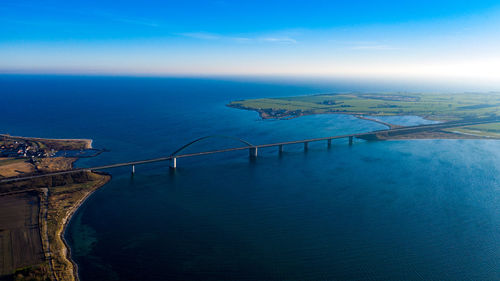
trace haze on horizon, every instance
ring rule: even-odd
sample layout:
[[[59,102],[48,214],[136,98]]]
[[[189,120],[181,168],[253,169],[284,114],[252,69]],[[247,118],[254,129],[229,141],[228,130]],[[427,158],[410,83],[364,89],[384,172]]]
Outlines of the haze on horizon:
[[[488,0],[470,1],[391,1],[178,1],[122,1],[118,4],[114,1],[33,1],[3,0],[0,5],[0,73],[73,74],[140,75],[277,75],[400,79],[423,79],[459,81],[488,84],[500,88],[500,3]]]

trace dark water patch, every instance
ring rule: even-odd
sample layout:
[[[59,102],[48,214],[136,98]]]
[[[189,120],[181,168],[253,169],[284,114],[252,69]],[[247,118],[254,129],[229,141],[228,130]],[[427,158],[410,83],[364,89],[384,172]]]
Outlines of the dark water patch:
[[[85,158],[96,157],[100,155],[102,153],[107,151],[109,150],[101,149],[86,149],[84,150],[67,150],[57,151],[54,155],[54,157],[68,157]]]
[[[362,157],[362,159],[363,161],[371,163],[378,162],[382,159],[373,157],[368,156],[364,156],[366,157]]]

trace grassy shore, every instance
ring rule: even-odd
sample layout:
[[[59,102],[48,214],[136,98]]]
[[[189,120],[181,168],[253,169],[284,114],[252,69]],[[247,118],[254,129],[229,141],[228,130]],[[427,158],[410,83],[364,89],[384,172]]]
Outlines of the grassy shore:
[[[40,209],[37,213],[39,219],[35,229],[32,223],[25,228],[30,231],[36,231],[37,235],[33,234],[27,237],[42,237],[38,240],[30,239],[25,241],[38,241],[38,243],[21,241],[1,248],[13,253],[18,253],[22,251],[29,251],[25,254],[16,256],[15,260],[24,266],[18,268],[14,268],[11,273],[3,272],[2,280],[9,280],[9,274],[12,280],[47,280],[70,281],[76,280],[77,273],[76,266],[70,257],[67,245],[64,239],[64,231],[71,217],[81,204],[96,190],[110,180],[110,175],[90,172],[84,172],[60,178],[52,177],[13,183],[16,187],[2,186],[3,190],[7,188],[18,190],[6,193],[0,193],[0,198],[7,198],[15,196],[11,201],[19,196],[26,197],[32,193],[40,201],[36,206]],[[24,211],[28,207],[33,208],[32,201],[27,200],[14,202],[13,207],[4,206],[0,209],[6,212],[15,213],[14,207]],[[11,219],[11,224],[22,225],[26,219],[24,215],[16,219]],[[5,223],[2,228],[6,227],[8,232],[27,231],[16,227],[11,227]],[[44,258],[37,260],[30,249],[36,252],[44,252]],[[1,254],[5,256],[6,252]]]
[[[5,142],[15,142],[13,141],[33,143],[37,145],[42,149],[52,150],[51,149],[58,151],[61,150],[77,150],[92,149],[92,139],[54,139],[40,138],[30,137],[12,136],[5,134],[0,134],[0,141]]]
[[[500,123],[491,123],[489,124],[483,124],[471,126],[457,127],[458,128],[447,129],[447,131],[452,132],[457,132],[462,134],[491,138],[500,138]]]
[[[29,201],[21,199],[29,195],[37,199],[38,216],[38,222],[22,228],[26,221],[25,216],[9,218],[2,220],[0,215],[0,242],[4,243],[1,254],[11,266],[0,272],[0,280],[45,280],[74,281],[77,277],[76,265],[71,261],[66,243],[63,236],[68,221],[81,204],[96,190],[110,180],[110,176],[102,173],[86,172],[38,178],[34,179],[0,184],[0,195],[6,203],[18,198],[12,196],[25,196],[8,206],[4,204],[2,213],[9,214],[19,213],[11,208],[32,209],[34,198]],[[34,160],[24,159],[0,158],[0,176],[8,176],[27,175],[37,172],[48,172],[71,169],[76,158],[56,157],[42,157]],[[35,143],[39,148],[48,149],[91,149],[91,140],[52,140],[48,139],[13,137],[8,136],[3,142],[10,142],[21,141]],[[36,231],[37,235],[22,235],[28,237],[40,237],[40,239],[31,238],[23,240],[1,239],[3,235],[9,235],[21,231],[29,233]],[[37,260],[30,251],[22,255],[14,256],[10,253],[20,253],[29,249],[44,249],[36,251],[43,253],[43,257]],[[18,263],[22,267],[15,267]]]
[[[415,115],[431,120],[445,121],[462,120],[496,116],[500,116],[500,93],[459,93],[453,94],[431,93],[385,93],[381,94],[375,93],[340,93],[338,94],[328,94],[288,97],[254,99],[233,101],[227,105],[234,108],[257,111],[263,119],[286,119],[315,114],[348,114],[358,116],[366,115],[375,116],[408,115]],[[479,132],[478,136],[485,136],[498,137],[498,125],[488,124],[473,126],[469,128],[461,128],[453,132]],[[390,127],[394,124],[386,124]]]
[[[102,174],[88,173],[90,181],[78,184],[72,184],[50,188],[49,191],[49,197],[47,219],[47,228],[51,254],[51,266],[57,280],[62,281],[72,281],[76,280],[77,272],[77,268],[75,263],[71,259],[66,242],[63,235],[67,225],[72,216],[83,202],[96,190],[110,180],[110,176]]]

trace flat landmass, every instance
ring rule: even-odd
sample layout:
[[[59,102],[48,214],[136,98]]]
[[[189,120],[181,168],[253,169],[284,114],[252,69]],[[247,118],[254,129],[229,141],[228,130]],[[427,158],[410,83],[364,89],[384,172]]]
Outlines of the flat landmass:
[[[8,144],[18,142],[26,143],[31,146],[37,146],[41,149],[52,150],[75,150],[92,149],[92,139],[51,139],[43,138],[29,137],[11,136],[7,134],[0,134],[0,139],[3,143]]]
[[[36,190],[0,195],[0,276],[10,274],[18,269],[33,265],[44,263],[45,259],[42,243],[39,223],[40,215],[40,196]]]
[[[70,259],[63,235],[66,224],[81,203],[95,190],[109,181],[110,176],[106,174],[82,171],[78,173],[45,177],[0,184],[0,280],[76,280],[76,266]],[[71,169],[77,158],[71,157],[53,157],[59,151],[92,149],[92,140],[48,139],[36,138],[14,137],[7,135],[0,135],[0,178],[27,176]]]
[[[0,178],[7,177],[14,177],[23,174],[30,174],[34,172],[35,172],[35,166],[24,159],[8,158],[3,158],[5,159],[0,158]]]
[[[252,99],[234,101],[228,104],[229,107],[257,111],[262,119],[286,119],[315,114],[348,114],[368,119],[367,116],[383,116],[410,115],[422,117],[426,119],[444,122],[453,121],[469,120],[481,118],[492,118],[500,116],[500,93],[452,93],[448,94],[436,93],[340,93],[287,97]],[[398,138],[500,138],[500,122],[475,125],[449,128],[435,132],[417,133],[404,136],[399,134]],[[398,126],[394,124],[373,120],[393,128]]]

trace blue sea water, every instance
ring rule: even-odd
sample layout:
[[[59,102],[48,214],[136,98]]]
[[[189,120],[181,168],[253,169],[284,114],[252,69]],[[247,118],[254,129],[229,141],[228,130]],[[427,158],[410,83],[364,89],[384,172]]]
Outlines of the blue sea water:
[[[428,124],[432,124],[439,123],[438,121],[430,120],[424,118],[419,116],[371,116],[370,118],[381,121],[396,125],[408,126],[412,126]]]
[[[90,197],[72,219],[66,234],[82,281],[99,280],[469,280],[499,280],[500,274],[500,142],[493,140],[429,140],[366,142],[357,139],[352,147],[343,140],[337,140],[329,150],[324,143],[312,143],[306,153],[301,145],[286,146],[283,154],[279,156],[275,148],[261,149],[256,161],[250,161],[246,151],[179,160],[176,172],[169,171],[166,163],[138,166],[133,178],[127,168],[110,170],[114,179]],[[165,156],[193,139],[208,135],[229,135],[244,139],[254,144],[327,136],[384,129],[383,125],[345,115],[315,115],[286,120],[261,120],[257,113],[225,107],[228,102],[236,99],[350,91],[349,85],[340,85],[209,79],[25,76],[0,76],[1,105],[0,132],[16,135],[62,138],[93,138],[95,147],[111,150],[97,157],[81,159],[76,163],[80,167]],[[189,152],[241,145],[233,140],[213,138],[190,147]],[[428,122],[417,117],[387,117],[405,126]],[[371,85],[363,85],[366,91],[372,90]]]

